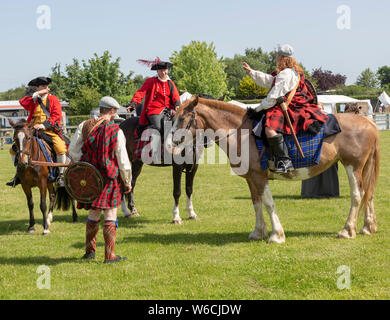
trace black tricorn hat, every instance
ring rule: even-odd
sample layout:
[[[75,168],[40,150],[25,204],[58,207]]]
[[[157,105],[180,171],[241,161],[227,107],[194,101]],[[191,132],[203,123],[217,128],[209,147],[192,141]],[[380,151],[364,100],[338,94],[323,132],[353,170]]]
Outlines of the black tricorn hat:
[[[51,78],[47,77],[38,77],[32,80],[28,83],[28,86],[33,86],[48,85],[52,82]]]
[[[161,58],[157,57],[156,58],[155,60],[148,60],[138,59],[137,61],[142,64],[147,65],[145,66],[151,67],[151,70],[155,70],[168,69],[172,67],[173,65],[173,64],[169,62],[165,62],[159,59]]]
[[[151,67],[151,70],[157,70],[166,69],[170,69],[173,65],[172,63],[168,62],[160,61],[162,62],[159,62],[155,64]]]

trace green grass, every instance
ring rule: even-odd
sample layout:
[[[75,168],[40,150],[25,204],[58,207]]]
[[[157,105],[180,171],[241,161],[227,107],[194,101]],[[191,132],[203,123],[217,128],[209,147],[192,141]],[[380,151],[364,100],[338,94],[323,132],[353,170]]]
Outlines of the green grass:
[[[133,220],[124,220],[120,214],[116,253],[129,257],[129,261],[116,265],[104,265],[104,243],[101,229],[98,236],[97,259],[91,262],[83,261],[86,211],[79,211],[80,223],[72,224],[71,213],[55,212],[50,236],[42,236],[42,217],[39,209],[38,190],[34,190],[36,226],[36,234],[27,234],[28,214],[25,197],[20,186],[15,189],[7,188],[3,184],[15,174],[7,150],[0,151],[0,299],[390,299],[390,245],[389,241],[390,219],[390,165],[390,131],[381,132],[381,169],[375,203],[379,229],[378,233],[370,237],[358,235],[355,240],[339,240],[336,235],[343,227],[349,211],[349,189],[344,168],[339,167],[341,198],[314,200],[300,198],[300,182],[272,181],[271,185],[279,216],[286,235],[286,243],[282,245],[270,245],[266,241],[248,242],[248,234],[253,231],[255,219],[247,185],[243,179],[232,176],[227,165],[201,165],[195,181],[194,205],[200,221],[185,221],[182,226],[171,225],[172,195],[171,168],[159,168],[145,167],[135,190],[137,207],[142,216]],[[337,289],[337,268],[343,264],[351,268],[351,290]],[[38,290],[36,283],[39,276],[36,269],[41,265],[48,265],[51,271],[51,290]],[[187,218],[184,196],[180,206],[182,218]],[[269,231],[271,227],[267,214],[266,220]],[[358,229],[363,225],[360,215]]]

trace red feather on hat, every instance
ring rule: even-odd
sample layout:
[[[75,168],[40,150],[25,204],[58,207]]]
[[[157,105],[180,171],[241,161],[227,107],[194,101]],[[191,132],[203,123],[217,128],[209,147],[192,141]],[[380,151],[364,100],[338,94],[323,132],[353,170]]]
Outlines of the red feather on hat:
[[[161,62],[160,58],[158,57],[157,56],[155,60],[148,60],[138,59],[137,62],[138,62],[145,65],[149,67],[151,67],[160,62]]]

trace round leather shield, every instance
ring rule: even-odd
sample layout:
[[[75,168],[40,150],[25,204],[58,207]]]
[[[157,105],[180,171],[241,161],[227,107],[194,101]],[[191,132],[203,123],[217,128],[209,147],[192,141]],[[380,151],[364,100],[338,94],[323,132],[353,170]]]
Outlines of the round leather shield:
[[[103,180],[102,176],[98,170],[92,165],[86,162],[77,162],[70,165],[64,173],[65,187],[67,191],[73,198],[82,203],[91,203],[99,196],[103,189]]]

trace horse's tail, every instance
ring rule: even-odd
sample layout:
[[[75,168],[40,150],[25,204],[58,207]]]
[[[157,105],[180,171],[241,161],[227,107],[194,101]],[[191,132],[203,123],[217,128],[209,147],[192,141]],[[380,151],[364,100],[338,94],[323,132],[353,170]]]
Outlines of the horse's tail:
[[[65,187],[59,187],[56,191],[56,199],[55,204],[57,209],[59,210],[68,211],[70,208],[72,199],[66,190]]]
[[[380,158],[380,153],[379,134],[376,128],[375,140],[373,147],[366,163],[363,169],[363,176],[362,174],[363,182],[363,188],[365,192],[361,204],[361,208],[365,208],[372,199],[373,198],[377,182],[379,176]]]

